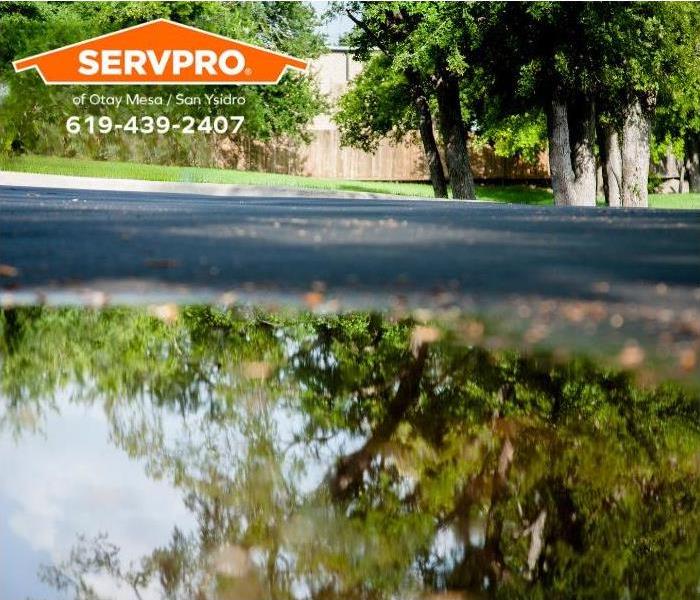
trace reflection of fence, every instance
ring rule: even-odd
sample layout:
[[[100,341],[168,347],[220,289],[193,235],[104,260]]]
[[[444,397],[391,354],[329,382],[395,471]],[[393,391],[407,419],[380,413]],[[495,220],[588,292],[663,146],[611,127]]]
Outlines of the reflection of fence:
[[[339,131],[330,128],[313,131],[311,143],[307,144],[284,141],[268,142],[264,143],[240,138],[236,143],[227,140],[220,145],[217,158],[218,166],[258,171],[354,180],[424,181],[428,179],[428,170],[419,140],[409,139],[395,144],[384,140],[373,154],[354,149],[341,147]],[[543,180],[549,177],[547,156],[544,152],[537,163],[530,164],[518,159],[496,157],[491,147],[485,146],[472,150],[471,160],[475,179],[489,180]]]

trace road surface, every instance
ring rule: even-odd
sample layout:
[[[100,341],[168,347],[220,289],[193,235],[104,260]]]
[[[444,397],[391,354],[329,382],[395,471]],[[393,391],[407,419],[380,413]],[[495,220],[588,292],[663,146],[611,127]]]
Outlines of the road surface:
[[[655,361],[670,374],[700,379],[700,212],[555,208],[459,202],[380,199],[217,197],[182,194],[120,192],[0,186],[0,306],[41,303],[102,305],[124,303],[164,306],[168,303],[210,302],[270,307],[287,305],[324,311],[351,309],[387,309],[399,314],[423,309],[425,316],[456,314],[469,338],[475,330],[477,343],[519,345],[616,357],[624,367]],[[482,328],[467,325],[474,317],[487,324],[490,337],[482,339]]]
[[[207,300],[227,291],[253,296],[294,296],[316,290],[341,302],[365,297],[380,301],[390,297],[484,301],[513,297],[627,300],[646,294],[692,305],[700,288],[700,211],[637,211],[569,209],[492,204],[375,199],[221,198],[167,194],[0,187],[0,263],[6,266],[0,285],[15,294],[54,294],[84,289],[103,290],[116,297],[168,294]]]

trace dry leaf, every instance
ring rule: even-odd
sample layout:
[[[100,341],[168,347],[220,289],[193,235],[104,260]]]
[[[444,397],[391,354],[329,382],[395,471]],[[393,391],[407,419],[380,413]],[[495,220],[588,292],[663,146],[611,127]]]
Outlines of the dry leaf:
[[[10,265],[0,264],[0,277],[4,277],[11,278],[17,277],[19,273],[18,269]]]
[[[619,354],[618,359],[622,367],[627,368],[634,368],[640,365],[644,361],[645,355],[644,351],[637,343],[628,343]]]
[[[150,306],[150,313],[155,317],[168,324],[174,323],[177,319],[179,315],[179,310],[177,305],[171,303],[169,304]]]

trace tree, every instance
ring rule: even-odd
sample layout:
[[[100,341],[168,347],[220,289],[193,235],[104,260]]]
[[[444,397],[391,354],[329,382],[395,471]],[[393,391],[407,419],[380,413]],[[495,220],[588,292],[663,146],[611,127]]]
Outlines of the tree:
[[[99,94],[115,94],[115,88],[107,86],[45,86],[35,72],[13,73],[9,61],[157,18],[166,18],[217,33],[305,58],[315,58],[324,48],[322,40],[315,30],[317,21],[313,8],[304,3],[233,4],[186,2],[77,2],[68,4],[62,3],[36,4],[33,11],[4,10],[0,15],[0,55],[4,57],[0,78],[8,87],[8,94],[0,107],[0,136],[5,151],[20,148],[39,153],[89,156],[99,158],[141,159],[147,162],[194,164],[212,157],[211,138],[204,136],[155,136],[118,133],[89,136],[68,136],[65,130],[66,118],[77,111],[70,98],[84,91]],[[216,106],[217,114],[245,117],[244,134],[259,139],[288,135],[304,138],[306,127],[325,105],[312,77],[287,73],[276,86],[236,86],[235,93],[245,98],[245,104]],[[200,105],[139,107],[140,114],[165,114],[175,119],[186,113],[199,118],[213,110],[204,103]],[[96,115],[108,114],[116,121],[125,121],[133,112],[133,107],[93,107],[82,109]],[[180,92],[193,96],[231,92],[231,86],[185,86]],[[173,90],[151,85],[146,91],[152,95],[167,95]],[[142,86],[119,88],[120,93],[145,93]]]
[[[609,205],[647,206],[648,173],[652,130],[660,128],[654,121],[667,121],[667,116],[680,110],[685,113],[683,119],[688,119],[688,103],[695,105],[697,98],[696,85],[700,63],[697,56],[698,28],[700,21],[700,7],[692,3],[680,3],[673,6],[648,2],[634,3],[603,7],[596,41],[601,48],[600,69],[602,85],[599,100],[601,119],[604,123],[602,144],[604,149],[605,172],[607,176],[608,200]]]
[[[680,181],[679,192],[683,190],[684,168],[688,176],[690,191],[696,192],[700,191],[700,61],[697,55],[697,33],[700,29],[700,11],[696,5],[691,3],[676,4],[677,10],[663,26],[673,31],[672,38],[680,38],[680,43],[675,46],[673,56],[677,67],[666,72],[666,83],[662,88],[663,94],[655,112],[653,126],[653,136],[658,146],[663,146],[662,151],[667,151],[670,147],[673,154],[680,164]]]
[[[481,31],[479,59],[488,75],[487,95],[495,100],[494,105],[505,117],[511,114],[543,112],[546,116],[550,166],[555,205],[595,205],[596,170],[595,147],[595,111],[597,87],[597,49],[592,38],[597,13],[593,3],[534,3],[479,5],[477,18]]]
[[[362,149],[369,152],[375,150],[380,140],[386,137],[399,141],[418,129],[426,158],[435,197],[447,198],[447,184],[437,143],[434,136],[430,100],[423,86],[415,79],[412,84],[405,73],[393,73],[388,55],[379,53],[371,56],[362,71],[350,85],[345,94],[340,98],[334,119],[340,129],[341,143]]]
[[[428,93],[429,85],[412,86],[406,73],[393,71],[388,56],[382,52],[369,55],[360,74],[351,82],[347,91],[339,100],[334,119],[339,127],[342,143],[372,152],[383,137],[399,141],[418,129],[430,171],[435,197],[446,197],[446,186],[440,154],[433,132],[433,113],[438,112],[434,93]],[[502,157],[519,156],[530,162],[538,160],[540,152],[546,148],[546,121],[542,113],[509,115],[504,118],[489,99],[479,101],[476,97],[474,81],[469,84],[461,81],[462,95],[472,107],[472,112],[478,115],[471,138],[472,148],[491,143],[496,155]]]
[[[347,39],[359,60],[368,60],[376,50],[384,53],[394,71],[402,75],[408,83],[420,128],[421,135],[431,173],[431,179],[436,193],[442,195],[443,188],[440,176],[440,160],[432,133],[432,118],[429,108],[429,98],[434,95],[437,104],[438,124],[445,150],[445,155],[453,197],[475,199],[475,189],[470,165],[467,142],[467,130],[462,111],[460,83],[465,74],[466,65],[459,52],[458,38],[468,13],[467,7],[449,3],[384,2],[349,2],[340,4],[356,25]]]
[[[598,144],[605,162],[609,203],[627,206],[646,206],[651,126],[657,108],[671,102],[674,91],[671,84],[684,79],[689,69],[697,69],[695,46],[697,7],[690,4],[668,5],[648,2],[618,3],[535,3],[478,5],[483,42],[480,55],[490,79],[489,96],[494,97],[505,115],[530,110],[543,110],[547,116],[551,176],[556,204],[595,205],[596,123],[603,126]]]

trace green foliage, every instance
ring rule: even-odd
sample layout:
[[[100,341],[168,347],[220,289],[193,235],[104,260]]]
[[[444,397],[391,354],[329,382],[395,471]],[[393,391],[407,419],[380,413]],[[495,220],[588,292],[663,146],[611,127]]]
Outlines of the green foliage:
[[[666,143],[672,142],[674,155],[682,159],[685,154],[685,147],[700,135],[700,61],[697,50],[699,44],[700,20],[700,10],[697,5],[690,3],[679,3],[669,22],[664,23],[666,29],[673,29],[674,33],[665,41],[676,42],[672,49],[678,67],[666,69],[666,84],[663,89],[663,94],[659,99],[654,126],[654,137]],[[677,43],[680,36],[682,43]]]
[[[527,113],[507,116],[503,119],[492,123],[485,119],[485,125],[479,132],[472,141],[472,146],[477,147],[482,144],[491,144],[494,150],[495,155],[499,157],[521,157],[528,162],[536,162],[539,158],[540,153],[546,150],[547,145],[547,129],[545,115],[541,112],[533,115]]]
[[[482,65],[486,90],[485,117],[496,122],[511,115],[546,111],[554,93],[572,102],[582,98],[594,99],[601,123],[619,126],[630,102],[639,99],[647,112],[656,115],[654,122],[658,139],[684,137],[684,131],[696,129],[700,67],[697,54],[700,8],[692,2],[667,3],[645,2],[602,3],[596,2],[531,2],[527,3],[475,3],[472,9],[480,26],[479,51],[471,56]]]
[[[621,112],[632,98],[639,97],[648,109],[656,113],[656,126],[666,130],[657,137],[665,137],[668,132],[674,137],[680,137],[671,125],[669,115],[682,113],[688,118],[689,105],[698,105],[697,85],[700,69],[697,53],[697,45],[699,41],[700,7],[691,2],[680,2],[673,5],[649,2],[641,2],[603,8],[595,24],[601,24],[593,32],[603,51],[599,60],[601,94],[599,100],[604,118],[619,120]]]
[[[367,63],[368,73],[363,73],[341,101],[339,113],[336,117],[347,144],[373,150],[378,140],[387,135],[400,139],[406,132],[408,127],[417,128],[417,116],[412,108],[411,86],[418,83],[434,105],[434,89],[437,81],[444,75],[461,77],[462,108],[466,122],[472,111],[472,104],[482,91],[481,80],[472,64],[465,58],[463,38],[468,32],[478,30],[471,16],[469,5],[465,3],[415,2],[335,2],[332,10],[341,13],[349,12],[359,24],[350,31],[344,40],[353,50],[355,58]]]
[[[76,114],[110,115],[116,122],[125,122],[132,114],[157,116],[162,113],[176,120],[185,114],[200,118],[213,110],[203,102],[201,106],[129,106],[111,107],[91,106],[75,108],[71,98],[82,93],[108,95],[116,94],[114,88],[107,86],[46,86],[34,71],[13,74],[10,61],[156,18],[166,18],[305,58],[315,58],[323,49],[322,39],[315,32],[316,18],[312,7],[303,3],[119,2],[78,2],[74,3],[34,3],[32,11],[0,13],[0,55],[3,59],[0,78],[9,88],[9,93],[0,106],[0,141],[4,150],[19,149],[48,154],[118,160],[136,160],[147,163],[211,166],[214,136],[163,136],[120,133],[69,136],[65,130],[66,117]],[[245,105],[216,106],[216,115],[244,116],[246,120],[241,134],[263,140],[278,136],[304,137],[306,125],[326,106],[313,78],[287,73],[276,86],[184,86],[177,91],[192,96],[228,93],[245,96]],[[119,94],[133,93],[166,96],[173,90],[162,86],[126,86],[119,89]]]
[[[639,387],[630,376],[582,359],[558,362],[545,355],[529,356],[462,345],[450,330],[431,343],[410,320],[389,320],[377,314],[284,316],[190,307],[162,322],[141,309],[11,309],[0,314],[0,388],[6,401],[0,423],[21,432],[53,406],[59,390],[72,389],[72,402],[103,402],[111,427],[111,440],[135,459],[144,461],[149,475],[166,478],[181,490],[198,524],[192,533],[175,529],[172,541],[128,569],[120,565],[118,549],[103,536],[81,536],[70,560],[43,570],[47,583],[74,585],[78,598],[96,573],[139,588],[159,585],[163,597],[203,597],[213,579],[221,597],[291,598],[301,582],[313,597],[342,598],[420,597],[428,589],[450,589],[478,597],[517,598],[695,598],[700,557],[700,491],[697,455],[700,444],[700,397],[673,384]],[[257,557],[248,573],[235,577],[213,568],[219,553],[248,553]],[[184,432],[165,430],[164,415],[178,413]]]
[[[378,143],[386,137],[397,141],[418,128],[417,117],[411,101],[411,94],[408,82],[403,74],[392,71],[389,59],[383,54],[375,54],[368,61],[359,75],[353,80],[348,89],[339,100],[336,113],[333,118],[339,129],[342,144],[359,148],[368,152],[376,150]]]
[[[695,3],[578,3],[554,2],[502,3],[345,2],[336,4],[336,11],[350,10],[364,25],[355,27],[346,39],[361,60],[369,60],[378,49],[385,54],[385,84],[393,83],[400,98],[403,82],[389,74],[417,73],[423,82],[432,82],[444,72],[460,77],[464,113],[468,115],[482,142],[494,143],[498,156],[522,156],[532,160],[543,147],[546,132],[544,116],[555,93],[569,99],[591,98],[596,102],[601,122],[619,124],[629,103],[639,97],[648,111],[659,111],[656,126],[662,139],[669,131],[674,138],[683,138],[684,132],[696,130],[700,66],[697,55],[700,9]],[[351,143],[372,149],[377,139],[392,131],[392,125],[401,129],[406,100],[398,102],[394,115],[382,106],[395,101],[389,88],[377,88],[374,74],[352,89],[341,110],[341,121]],[[363,112],[363,106],[372,106],[376,111]]]

